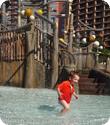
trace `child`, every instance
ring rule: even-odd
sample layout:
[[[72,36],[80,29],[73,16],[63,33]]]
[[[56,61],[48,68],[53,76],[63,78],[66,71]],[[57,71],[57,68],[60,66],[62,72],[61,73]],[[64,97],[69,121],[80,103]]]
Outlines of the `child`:
[[[69,79],[60,83],[60,85],[59,83],[57,87],[58,97],[59,95],[58,99],[60,103],[63,107],[63,110],[62,108],[61,113],[67,112],[68,111],[70,107],[70,102],[73,94],[75,98],[78,99],[78,97],[76,93],[75,92],[74,87],[74,83],[78,83],[80,77],[76,74],[75,75],[74,71],[71,71],[69,75]]]

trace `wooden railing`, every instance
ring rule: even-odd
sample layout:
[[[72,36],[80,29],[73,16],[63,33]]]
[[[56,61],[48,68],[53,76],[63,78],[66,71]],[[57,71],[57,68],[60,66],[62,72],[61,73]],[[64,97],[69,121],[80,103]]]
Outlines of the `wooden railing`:
[[[73,54],[75,58],[76,62],[76,70],[88,70],[92,68],[96,68],[101,69],[106,71],[109,70],[110,72],[110,61],[109,57],[103,56],[102,57],[100,52],[94,52],[88,47],[86,48],[81,48],[77,50],[78,51],[73,53]]]
[[[108,71],[110,71],[110,58],[108,57],[101,56],[99,52],[93,52],[91,48],[87,47],[83,47],[85,48],[76,48],[74,52],[72,53],[68,52],[68,50],[63,49],[59,50],[59,66],[61,70],[62,68],[62,67],[66,66],[73,67],[75,70],[80,71],[84,71],[88,70],[87,71],[93,68],[96,68]]]
[[[0,32],[0,36],[1,40],[0,41],[0,61],[12,61],[23,60],[25,56],[26,52],[25,54],[25,51],[26,37],[25,39],[26,35],[24,31],[19,32],[13,31],[6,31],[4,32]]]
[[[35,24],[35,37],[36,35],[35,40],[35,47],[34,45],[35,53],[35,58],[38,62],[39,61],[43,63],[46,63],[48,65],[52,65],[50,64],[49,63],[51,59],[51,56],[53,47],[54,35],[54,23],[46,19],[46,18],[42,16],[38,17],[40,16],[36,17]]]
[[[25,61],[27,54],[27,49],[26,45],[27,41],[27,37],[26,33],[28,30],[30,26],[31,25],[28,25],[21,28],[13,30],[0,31],[0,68],[1,66],[0,71],[1,72],[0,79],[0,85],[4,85],[19,86],[23,87],[25,86],[24,79],[25,67]]]

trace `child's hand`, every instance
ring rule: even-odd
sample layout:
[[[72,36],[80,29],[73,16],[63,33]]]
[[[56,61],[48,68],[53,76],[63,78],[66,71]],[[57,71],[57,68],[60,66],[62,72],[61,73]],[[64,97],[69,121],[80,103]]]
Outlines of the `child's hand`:
[[[78,99],[78,96],[75,96],[76,99]]]
[[[78,99],[78,95],[74,92],[73,94],[76,99]]]
[[[59,97],[60,100],[63,100],[63,98],[61,94]]]

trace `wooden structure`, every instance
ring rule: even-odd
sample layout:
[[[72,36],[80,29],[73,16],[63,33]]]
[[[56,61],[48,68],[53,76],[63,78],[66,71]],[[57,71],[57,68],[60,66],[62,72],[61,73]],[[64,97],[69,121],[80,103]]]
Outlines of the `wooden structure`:
[[[91,52],[92,47],[91,46],[91,45],[84,48],[75,48],[74,46],[74,51],[72,51],[72,42],[73,28],[72,23],[73,17],[71,14],[70,26],[70,30],[68,34],[68,37],[67,42],[62,43],[58,41],[58,32],[57,21],[53,22],[49,21],[48,19],[43,16],[37,14],[36,19],[36,20],[30,23],[23,27],[11,30],[3,31],[5,32],[0,32],[0,68],[1,66],[0,71],[2,73],[0,77],[0,85],[9,85],[14,86],[31,88],[40,87],[54,87],[55,84],[61,71],[65,66],[71,69],[77,70],[82,72],[85,70],[89,71],[88,70],[92,68],[97,68],[99,62],[98,58],[98,54],[96,53]],[[95,16],[93,19],[89,19],[89,14],[94,14],[93,13],[88,11],[88,13],[85,11],[89,9],[87,5],[91,5],[90,8],[94,8],[95,9],[94,6],[95,1],[90,0],[87,4],[87,1],[80,2],[81,5],[78,11],[77,10],[77,9],[72,11],[77,11],[78,16],[77,15],[76,19],[74,15],[74,23],[75,28],[77,28],[76,21],[82,20],[81,21],[86,24],[87,24],[88,22],[90,27],[97,28],[103,28],[104,25],[98,24],[100,23],[104,23],[102,22],[95,23],[96,19]],[[81,12],[82,12],[86,12],[84,14],[85,15],[81,16]],[[79,3],[77,3],[77,6],[73,5],[76,7],[79,7]],[[84,10],[79,13],[80,9]],[[85,10],[85,6],[86,4],[87,8]],[[89,24],[89,21],[93,22]],[[95,10],[93,11],[95,14]],[[107,64],[106,67],[104,68],[107,68]],[[109,62],[109,57],[108,60]]]
[[[1,76],[0,77],[0,84],[3,85],[8,85],[13,86],[33,88],[38,87],[51,87],[56,82],[58,75],[58,41],[56,27],[55,23],[49,21],[45,18],[39,15],[38,15],[36,20],[32,23],[30,23],[27,25],[23,27],[13,30],[9,30],[0,32],[0,68],[0,72],[2,72]]]

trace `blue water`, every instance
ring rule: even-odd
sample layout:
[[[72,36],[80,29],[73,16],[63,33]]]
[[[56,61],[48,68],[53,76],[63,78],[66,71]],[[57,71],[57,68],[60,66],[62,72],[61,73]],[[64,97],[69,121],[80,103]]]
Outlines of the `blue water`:
[[[97,95],[99,96],[91,95],[79,95],[79,99],[78,100],[72,99],[71,107],[71,111],[66,113],[65,115],[59,115],[59,113],[62,107],[60,105],[57,100],[57,93],[55,90],[43,89],[25,89],[10,87],[0,87],[0,117],[4,123],[8,124],[9,125],[102,125],[107,122],[110,117],[110,96],[105,96]]]

